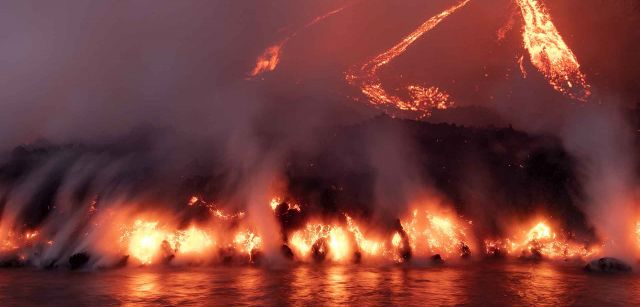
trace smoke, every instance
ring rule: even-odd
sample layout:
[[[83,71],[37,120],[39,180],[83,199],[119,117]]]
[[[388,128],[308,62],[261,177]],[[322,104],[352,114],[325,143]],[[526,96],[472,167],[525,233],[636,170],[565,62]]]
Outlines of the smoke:
[[[634,250],[635,242],[634,234],[637,215],[635,188],[637,184],[636,161],[633,157],[633,140],[631,136],[632,126],[613,100],[609,106],[588,106],[577,110],[569,116],[564,128],[560,133],[567,149],[579,158],[582,163],[583,179],[588,199],[586,205],[586,209],[599,234],[605,241],[605,251],[614,256],[630,258],[630,252]]]

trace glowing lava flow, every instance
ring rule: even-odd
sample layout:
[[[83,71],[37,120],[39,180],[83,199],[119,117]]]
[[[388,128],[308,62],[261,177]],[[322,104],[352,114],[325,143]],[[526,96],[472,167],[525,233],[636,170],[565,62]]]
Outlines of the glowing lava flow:
[[[289,243],[298,256],[304,259],[311,255],[322,258],[317,260],[323,260],[327,254],[331,260],[338,262],[346,260],[350,250],[348,239],[346,233],[342,227],[338,226],[318,224],[308,224],[304,229],[294,232],[290,238]]]
[[[585,75],[580,70],[580,66],[575,56],[572,51],[566,44],[553,23],[549,14],[540,0],[516,0],[519,6],[524,20],[523,38],[525,47],[529,52],[531,62],[545,77],[553,88],[557,91],[573,99],[584,101],[591,95],[590,86],[587,84]]]
[[[463,256],[468,256],[470,250],[467,244],[470,240],[467,236],[465,228],[465,223],[452,217],[441,215],[435,215],[427,211],[423,212],[414,209],[411,219],[402,223],[402,227],[409,237],[409,240],[412,250],[418,253],[424,253],[429,256],[436,254],[441,254],[448,257]],[[399,236],[393,239],[399,243]]]
[[[367,239],[365,237],[353,220],[352,218],[345,214],[349,231],[353,234],[357,245],[360,251],[365,254],[373,256],[379,255],[380,251],[384,249],[384,243]]]
[[[249,78],[254,78],[264,73],[274,71],[277,67],[280,61],[281,53],[286,44],[303,30],[308,28],[327,18],[339,13],[344,10],[347,6],[344,6],[315,18],[304,26],[282,40],[278,43],[266,48],[261,55],[257,58],[256,63],[253,69],[249,74]]]
[[[383,53],[375,57],[370,61],[363,65],[358,72],[353,72],[347,73],[346,78],[349,83],[360,87],[361,92],[370,100],[370,103],[377,107],[387,111],[392,115],[395,115],[396,111],[409,111],[418,113],[418,118],[424,118],[430,116],[433,109],[445,109],[454,104],[448,94],[436,87],[424,87],[416,85],[411,85],[407,87],[412,99],[407,101],[398,96],[392,95],[385,90],[377,74],[378,70],[397,57],[403,54],[409,46],[426,33],[434,28],[447,17],[467,4],[471,0],[465,0],[451,7],[426,21],[395,46]]]
[[[148,222],[141,220],[136,220],[130,232],[126,232],[121,239],[123,241],[128,240],[128,250],[131,256],[140,261],[141,264],[151,264],[160,251],[167,235],[166,233],[158,228],[158,222]]]
[[[520,254],[520,256],[537,258],[544,257],[552,259],[586,258],[595,255],[599,252],[596,248],[588,248],[584,246],[558,237],[551,227],[544,222],[540,222],[526,231],[522,231],[520,235],[516,238],[500,240],[485,240],[485,252],[489,255],[516,255]]]

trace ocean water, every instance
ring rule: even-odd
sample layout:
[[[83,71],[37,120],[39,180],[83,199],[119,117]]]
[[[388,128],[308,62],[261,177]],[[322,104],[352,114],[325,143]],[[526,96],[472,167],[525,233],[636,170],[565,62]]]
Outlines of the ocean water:
[[[385,266],[317,264],[302,264],[279,267],[168,267],[128,268],[116,270],[75,272],[62,269],[49,271],[21,268],[0,270],[0,306],[144,306],[151,305],[174,306],[284,305],[303,306],[359,305],[438,306],[462,305],[539,306],[618,306],[640,305],[640,275],[634,273],[602,275],[585,273],[579,265],[544,263],[532,263],[478,262],[459,265],[427,266],[409,266],[391,265]]]

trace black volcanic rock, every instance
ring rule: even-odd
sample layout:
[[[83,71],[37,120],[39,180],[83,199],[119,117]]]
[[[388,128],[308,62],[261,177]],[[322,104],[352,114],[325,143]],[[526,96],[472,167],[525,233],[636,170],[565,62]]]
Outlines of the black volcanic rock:
[[[71,270],[74,270],[79,269],[83,267],[87,264],[90,259],[90,255],[89,254],[85,252],[80,252],[82,253],[77,253],[72,255],[69,259],[69,263]]]
[[[631,266],[618,259],[609,257],[605,257],[593,261],[587,264],[584,269],[589,272],[611,273],[622,272],[628,272],[632,271]]]
[[[431,255],[430,259],[432,263],[437,264],[443,264],[444,262],[444,261],[440,254],[436,254],[432,256]]]
[[[288,259],[291,260],[294,258],[294,254],[290,247],[288,245],[284,244],[281,247],[281,251],[283,256]]]

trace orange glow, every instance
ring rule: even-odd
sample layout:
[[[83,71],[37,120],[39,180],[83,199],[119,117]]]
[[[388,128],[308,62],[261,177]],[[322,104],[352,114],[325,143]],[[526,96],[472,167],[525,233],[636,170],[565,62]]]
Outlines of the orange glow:
[[[278,206],[283,202],[281,199],[276,197],[277,198],[272,198],[272,200],[270,202],[270,206],[273,211],[275,211]],[[301,212],[301,208],[299,204],[289,202],[288,200],[286,203],[288,207],[287,210],[294,210],[300,212]]]
[[[413,211],[411,218],[405,221],[401,221],[402,226],[409,238],[409,243],[416,254],[428,256],[439,254],[444,257],[453,257],[462,255],[462,247],[467,245],[470,241],[467,235],[466,224],[470,224],[470,221],[465,222],[452,215],[441,214],[434,214],[426,210],[416,210]],[[395,247],[400,244],[400,236],[396,233],[393,239]]]
[[[143,264],[151,264],[154,259],[158,254],[160,252],[162,243],[167,235],[164,232],[158,229],[158,222],[148,222],[141,220],[136,220],[131,231],[126,233],[125,238],[129,241],[128,250],[131,256],[138,260]]]
[[[236,246],[240,252],[246,253],[249,257],[250,261],[253,261],[252,256],[253,258],[253,252],[261,247],[262,240],[259,236],[254,233],[250,231],[243,231],[245,232],[240,232],[236,234],[233,241]]]
[[[359,228],[355,223],[352,218],[345,214],[346,217],[349,231],[354,235],[357,245],[360,251],[366,254],[376,256],[374,255],[379,255],[385,245],[381,242],[366,239],[362,233]]]
[[[30,232],[26,232],[25,237],[28,240],[30,240],[34,238],[39,235],[38,231],[34,231]]]
[[[137,219],[130,228],[125,228],[124,232],[120,238],[121,242],[126,243],[128,254],[134,259],[145,265],[153,264],[155,260],[162,256],[162,252],[174,254],[177,256],[202,254],[210,250],[216,244],[209,233],[194,226],[192,226],[185,230],[169,230],[164,227],[160,227],[158,221],[149,222],[141,219]]]
[[[173,248],[180,254],[188,254],[192,253],[201,254],[211,248],[214,244],[214,242],[206,232],[195,227],[196,226],[191,226],[189,229],[181,231],[177,231],[176,234],[170,234],[168,240]]]
[[[402,241],[400,234],[396,232],[393,236],[392,239],[392,245],[395,247],[399,247],[401,243],[401,239]]]
[[[591,95],[590,88],[586,81],[586,77],[580,70],[580,66],[573,52],[566,44],[553,23],[548,12],[540,0],[517,0],[524,22],[523,36],[524,46],[529,52],[531,62],[545,77],[553,88],[557,91],[573,99],[584,101]]]
[[[314,244],[318,244],[319,252],[327,254],[331,260],[338,261],[342,261],[346,259],[350,252],[350,243],[346,234],[343,228],[339,226],[316,224],[309,223],[304,229],[294,232],[290,237],[289,243],[294,251],[300,258],[305,259],[311,254]],[[329,250],[327,251],[324,249],[323,240],[327,242]]]
[[[344,6],[317,17],[309,22],[303,27],[294,32],[278,43],[266,48],[261,55],[257,58],[255,66],[249,74],[250,79],[265,73],[275,71],[280,61],[282,50],[288,42],[299,34],[299,32],[310,27],[327,18],[339,13],[347,7]]]
[[[255,77],[263,73],[268,72],[274,71],[280,61],[280,53],[286,41],[279,44],[271,46],[265,49],[262,55],[259,56],[257,60],[254,69],[249,73],[250,77]]]
[[[356,72],[348,72],[345,79],[351,84],[359,87],[362,93],[368,98],[370,103],[376,107],[383,109],[394,115],[399,111],[408,111],[415,112],[418,118],[424,118],[430,116],[433,109],[445,109],[454,104],[448,94],[436,87],[431,86],[426,88],[414,85],[408,86],[407,89],[412,96],[412,100],[407,101],[400,97],[389,93],[385,90],[377,74],[378,70],[406,51],[408,47],[425,34],[434,28],[447,17],[467,4],[471,0],[464,0],[428,20],[390,49],[378,55],[364,65]]]
[[[485,240],[485,250],[487,254],[498,254],[543,257],[554,259],[585,258],[595,255],[600,251],[596,248],[587,248],[586,246],[578,244],[562,238],[556,234],[552,227],[545,222],[538,222],[532,227],[526,230],[517,232],[520,233],[512,238],[493,240]]]
[[[195,196],[192,196],[189,201],[188,204],[189,206],[193,206],[195,204],[199,201],[199,198]]]

